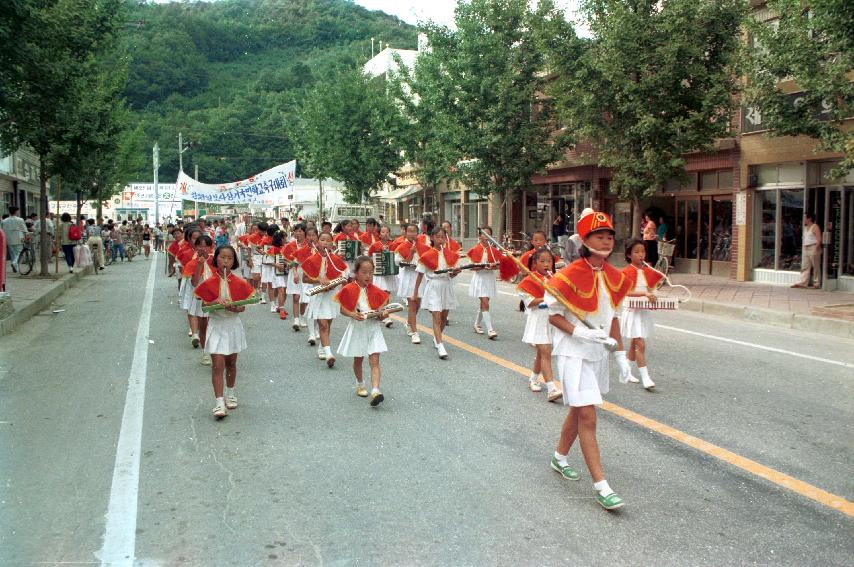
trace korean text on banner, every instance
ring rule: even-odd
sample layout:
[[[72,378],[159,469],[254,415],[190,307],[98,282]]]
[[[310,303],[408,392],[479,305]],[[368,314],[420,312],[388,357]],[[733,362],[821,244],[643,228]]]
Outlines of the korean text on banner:
[[[261,203],[280,200],[283,202],[293,191],[293,186],[295,175],[296,161],[291,161],[260,173],[245,180],[222,184],[203,184],[192,178],[182,171],[177,179],[178,196],[182,199],[210,203],[233,204],[242,204]]]

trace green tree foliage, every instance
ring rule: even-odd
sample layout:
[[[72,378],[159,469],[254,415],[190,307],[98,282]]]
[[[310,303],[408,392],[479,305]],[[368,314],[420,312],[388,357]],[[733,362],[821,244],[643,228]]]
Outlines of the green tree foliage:
[[[295,157],[293,134],[296,110],[307,88],[337,72],[363,64],[370,56],[372,37],[400,48],[415,48],[416,29],[393,17],[361,8],[346,0],[221,0],[214,2],[137,3],[128,1],[129,23],[126,44],[132,59],[126,96],[133,108],[131,124],[142,124],[150,145],[157,140],[161,148],[161,180],[178,176],[177,134],[182,131],[184,139],[197,144],[184,154],[184,169],[191,173],[198,164],[200,178],[209,182],[239,180]],[[151,160],[136,172],[138,180],[151,178]]]
[[[623,197],[637,201],[640,197],[654,193],[670,179],[684,175],[684,157],[685,153],[711,150],[715,139],[726,135],[737,85],[733,68],[739,45],[739,29],[745,9],[742,0],[585,0],[581,5],[594,37],[585,46],[579,59],[569,58],[560,49],[552,50],[552,65],[557,77],[550,88],[563,122],[568,129],[592,143],[598,163],[612,169],[612,187]]]
[[[347,202],[360,202],[387,180],[389,175],[402,165],[400,133],[402,129],[402,119],[391,99],[386,95],[384,83],[377,79],[371,79],[363,74],[360,69],[352,69],[337,74],[316,84],[306,95],[299,110],[297,123],[299,146],[299,157],[311,172],[321,178],[329,177],[343,182],[345,186],[344,197]]]
[[[4,55],[10,59],[12,81],[0,84],[0,142],[6,150],[13,150],[23,145],[31,147],[40,157],[42,215],[47,212],[47,179],[55,175],[76,176],[108,124],[92,126],[92,110],[98,107],[103,92],[100,88],[101,58],[112,50],[115,33],[123,17],[120,0],[24,0],[14,4],[16,16],[24,15],[22,22],[13,21],[18,47]],[[46,275],[49,249],[45,245],[42,249],[41,272]],[[47,239],[43,223],[42,238]]]
[[[854,6],[847,0],[816,0],[805,3],[799,0],[769,0],[768,5],[771,15],[778,16],[765,22],[754,17],[747,21],[752,38],[746,56],[749,78],[744,101],[761,112],[763,125],[767,125],[774,134],[787,136],[806,135],[819,140],[818,150],[842,153],[844,157],[834,174],[841,176],[854,168],[854,131],[840,128],[844,119],[854,117]],[[782,78],[790,78],[802,92],[797,105],[792,103],[792,98],[778,88]]]
[[[543,33],[564,17],[550,1],[542,1],[532,10],[526,0],[472,0],[458,4],[455,16],[456,30],[430,23],[425,29],[431,49],[420,55],[413,73],[404,73],[396,90],[397,97],[411,125],[406,146],[409,159],[417,161],[425,179],[434,183],[447,174],[482,194],[499,193],[501,204],[496,228],[499,233],[504,229],[504,201],[514,190],[529,186],[531,177],[560,156],[568,140],[566,133],[556,133],[550,106],[539,99],[545,85]],[[566,37],[569,49],[576,40],[573,33]]]

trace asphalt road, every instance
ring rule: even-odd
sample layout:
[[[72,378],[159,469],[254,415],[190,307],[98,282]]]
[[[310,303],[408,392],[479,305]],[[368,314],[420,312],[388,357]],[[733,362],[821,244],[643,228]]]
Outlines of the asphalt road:
[[[528,366],[533,351],[520,342],[524,321],[508,285],[492,307],[500,339],[494,342],[471,332],[475,306],[461,276],[457,290],[463,308],[452,313],[448,335],[479,350],[448,344],[449,360],[439,361],[427,335],[420,346],[411,346],[399,323],[385,333],[391,351],[382,357],[384,404],[375,410],[355,394],[349,360],[340,358],[333,371],[325,368],[299,333],[258,305],[242,315],[251,347],[237,359],[240,407],[219,423],[213,419],[210,374],[186,337],[186,321],[176,304],[175,281],[163,277],[161,258],[156,269],[148,332],[137,337],[152,261],[112,266],[99,277],[88,277],[60,299],[62,313],[45,312],[0,342],[0,565],[102,564],[106,539],[120,542],[136,561],[116,559],[114,565],[849,565],[854,554],[854,518],[807,494],[815,487],[849,503],[854,499],[854,350],[851,342],[683,311],[657,314],[658,329],[650,344],[650,369],[658,386],[653,393],[612,380],[611,411],[599,411],[599,439],[608,480],[628,504],[612,514],[599,508],[577,446],[569,459],[583,474],[580,482],[563,481],[548,465],[566,409],[528,391],[526,380],[510,363]],[[132,421],[124,407],[130,385],[144,394],[141,435],[138,472],[114,468]],[[663,435],[617,414],[622,407],[754,462],[744,467],[709,448]],[[796,480],[767,479],[761,465]],[[340,319],[332,326],[335,347],[346,325]],[[118,494],[113,478],[121,478],[125,491]]]

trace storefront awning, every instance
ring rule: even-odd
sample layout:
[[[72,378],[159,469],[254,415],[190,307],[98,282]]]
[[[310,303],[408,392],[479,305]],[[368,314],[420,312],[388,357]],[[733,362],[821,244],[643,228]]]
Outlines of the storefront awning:
[[[410,196],[422,190],[421,186],[416,184],[408,187],[400,188],[379,196],[380,200],[388,202],[394,202]]]

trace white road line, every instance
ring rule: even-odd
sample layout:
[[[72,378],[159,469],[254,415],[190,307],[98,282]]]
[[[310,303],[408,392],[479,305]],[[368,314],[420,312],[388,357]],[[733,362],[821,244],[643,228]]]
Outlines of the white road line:
[[[136,336],[134,352],[118,443],[102,548],[96,555],[101,561],[102,566],[130,566],[134,565],[141,441],[149,343],[148,339],[158,254],[151,263]]]
[[[705,338],[738,345],[801,358],[838,366],[854,369],[854,364],[790,351],[749,342],[722,337],[656,323],[656,327],[677,332],[685,333]],[[497,293],[510,296],[518,297],[518,294],[501,291]],[[468,283],[457,283],[458,285],[469,287]]]
[[[678,332],[688,334],[719,341],[758,349],[776,353],[788,355],[847,368],[854,368],[854,364],[790,351],[749,342],[732,339],[698,332],[656,323],[655,327]]]

